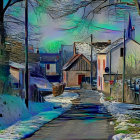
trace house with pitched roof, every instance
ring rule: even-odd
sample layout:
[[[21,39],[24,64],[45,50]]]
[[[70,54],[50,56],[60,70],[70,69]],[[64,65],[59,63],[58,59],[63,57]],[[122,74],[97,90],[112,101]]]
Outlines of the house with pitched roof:
[[[90,62],[91,60],[91,48],[93,45],[92,56],[92,60],[95,61],[97,60],[97,58],[96,54],[100,51],[104,49],[109,45],[111,44],[111,40],[106,41],[108,42],[93,42],[92,45],[88,43],[84,42],[74,42],[73,51],[74,55],[77,54],[83,54]]]
[[[135,41],[135,29],[132,25],[130,16],[129,15],[129,20],[128,27],[126,32],[126,36],[125,40],[123,39],[125,38],[120,38],[114,42],[106,48],[101,51],[97,54],[97,89],[105,92],[107,90],[105,86],[105,82],[110,82],[115,80],[116,74],[118,77],[118,79],[122,80],[123,67],[124,57],[124,42],[125,42],[125,56],[126,70],[126,74],[128,77],[131,73],[135,73],[140,75],[140,53],[140,45],[139,43]],[[133,68],[133,72],[132,70]]]
[[[91,82],[90,81],[91,71],[91,44],[84,42],[74,42],[73,51],[73,55],[69,61],[64,65],[63,70],[63,82],[66,83],[67,86],[79,86],[81,85],[82,79],[86,79],[82,81]],[[110,40],[106,42],[94,42],[92,45],[94,46],[93,49],[92,55],[93,65],[93,76],[95,79],[96,75],[96,60],[97,58],[96,53],[100,50],[104,49],[105,48],[112,43],[111,42]],[[84,77],[86,78],[83,78]]]
[[[69,87],[80,86],[81,84],[83,76],[84,77],[90,77],[91,67],[90,61],[82,54],[75,54],[63,67],[63,82],[67,84],[65,85]],[[95,77],[95,72],[94,75]]]
[[[61,51],[58,53],[40,53],[40,62],[41,70],[44,76],[48,78],[47,79],[51,82],[60,82],[61,78],[62,62],[62,55]]]

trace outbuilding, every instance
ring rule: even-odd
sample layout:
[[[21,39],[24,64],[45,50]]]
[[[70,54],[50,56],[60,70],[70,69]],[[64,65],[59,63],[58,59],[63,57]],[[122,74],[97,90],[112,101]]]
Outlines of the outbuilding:
[[[91,65],[89,60],[82,54],[75,54],[63,67],[63,82],[66,83],[67,88],[68,87],[73,87],[80,86],[82,81],[82,78],[85,77],[90,77],[91,69]]]

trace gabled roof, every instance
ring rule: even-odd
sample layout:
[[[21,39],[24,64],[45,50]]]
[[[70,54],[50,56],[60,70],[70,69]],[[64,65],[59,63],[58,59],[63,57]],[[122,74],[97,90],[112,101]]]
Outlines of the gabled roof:
[[[91,60],[91,46],[93,45],[94,46],[93,49],[92,56],[93,60],[96,60],[96,54],[100,51],[104,49],[109,45],[111,44],[111,40],[110,40],[106,42],[93,42],[92,45],[88,43],[84,42],[74,42],[73,50],[74,48],[74,54],[83,54],[90,62]]]
[[[83,58],[86,62],[90,64],[90,61],[82,54],[77,54],[73,55],[73,57],[63,66],[63,70],[67,70],[73,63],[81,57],[83,57]]]
[[[121,46],[124,42],[124,39],[122,38],[121,38],[117,40],[110,45],[106,48],[98,53],[99,54],[106,54],[112,50],[118,47],[120,47],[120,44]],[[128,37],[125,41],[126,42],[132,41],[139,45],[140,47],[140,43],[139,43],[136,41],[132,39],[129,38]]]
[[[22,63],[22,64],[10,61],[9,64],[11,68],[18,69],[18,70],[21,69],[25,69],[25,63]],[[30,63],[28,66],[29,70],[30,69],[33,67]]]
[[[98,54],[106,54],[107,53],[114,48],[115,48],[121,44],[122,42],[123,44],[123,38],[120,38],[114,42],[106,48],[100,51]]]

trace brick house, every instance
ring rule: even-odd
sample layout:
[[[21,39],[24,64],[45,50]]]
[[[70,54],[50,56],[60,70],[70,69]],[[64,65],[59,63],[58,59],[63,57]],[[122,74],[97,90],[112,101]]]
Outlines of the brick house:
[[[82,81],[82,77],[90,77],[91,69],[91,65],[89,60],[82,54],[75,54],[63,67],[63,82],[66,83],[66,86],[70,87],[74,86],[72,87],[76,86],[80,86]],[[94,68],[94,76],[95,74],[95,66]]]

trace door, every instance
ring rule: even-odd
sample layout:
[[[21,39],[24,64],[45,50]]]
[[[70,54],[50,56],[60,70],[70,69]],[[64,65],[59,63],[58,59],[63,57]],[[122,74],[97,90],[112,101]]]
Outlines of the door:
[[[80,85],[82,81],[82,77],[85,77],[85,75],[78,75],[78,85]]]

